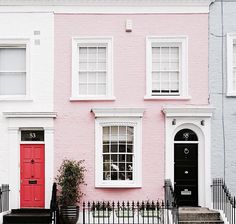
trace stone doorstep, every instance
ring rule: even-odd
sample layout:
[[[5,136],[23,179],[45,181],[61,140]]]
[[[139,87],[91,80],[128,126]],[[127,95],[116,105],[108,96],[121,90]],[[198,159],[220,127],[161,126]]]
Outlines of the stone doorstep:
[[[214,220],[216,221],[213,220],[211,221],[179,221],[179,224],[224,224],[224,222],[220,220]]]
[[[179,223],[184,224],[198,224],[203,223],[208,224],[212,224],[217,223],[215,224],[220,224],[224,223],[221,219],[220,214],[219,212],[211,210],[207,208],[193,207],[183,207],[179,209]]]

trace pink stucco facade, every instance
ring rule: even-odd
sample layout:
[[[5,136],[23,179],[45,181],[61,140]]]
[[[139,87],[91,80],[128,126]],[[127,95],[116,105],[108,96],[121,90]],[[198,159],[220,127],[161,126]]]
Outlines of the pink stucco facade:
[[[163,187],[165,175],[165,155],[165,118],[162,112],[163,105],[208,105],[208,14],[115,14],[55,14],[55,60],[54,95],[55,105],[54,109],[58,114],[55,124],[55,174],[63,158],[84,159],[87,170],[86,177],[87,185],[84,189],[86,200],[142,200],[163,198]],[[95,119],[91,109],[102,107],[108,108],[123,107],[136,107],[145,108],[142,124],[142,188],[121,189],[95,188]],[[113,36],[113,80],[115,101],[70,101],[71,91],[72,45],[72,37],[79,36]],[[146,36],[188,36],[188,88],[190,99],[186,100],[145,100],[146,88]],[[131,19],[133,23],[133,32],[125,32],[125,19]]]

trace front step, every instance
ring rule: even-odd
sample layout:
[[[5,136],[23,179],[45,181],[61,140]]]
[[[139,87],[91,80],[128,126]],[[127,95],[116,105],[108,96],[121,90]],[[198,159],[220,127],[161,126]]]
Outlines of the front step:
[[[22,224],[26,223],[35,224],[51,224],[52,222],[51,214],[49,209],[13,209],[10,214],[4,215],[3,218],[3,224]]]
[[[191,207],[183,207],[179,209],[179,223],[182,224],[222,224],[225,223],[221,220],[220,213],[216,211],[213,211],[207,208]]]

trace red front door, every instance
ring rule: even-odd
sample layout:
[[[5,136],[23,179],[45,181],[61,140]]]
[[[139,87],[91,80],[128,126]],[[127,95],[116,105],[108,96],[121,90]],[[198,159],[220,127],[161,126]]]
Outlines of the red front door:
[[[44,148],[44,144],[21,144],[20,147],[20,204],[20,208],[28,208],[35,207],[40,208],[44,207],[45,203],[45,169]]]

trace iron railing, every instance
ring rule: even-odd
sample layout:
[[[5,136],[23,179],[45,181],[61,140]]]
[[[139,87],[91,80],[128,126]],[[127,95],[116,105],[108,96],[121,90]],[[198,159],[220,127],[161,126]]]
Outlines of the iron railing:
[[[53,183],[52,192],[52,199],[51,197],[50,207],[52,219],[52,223],[55,224],[60,224],[59,213],[59,209],[57,199],[57,187],[56,183]]]
[[[0,213],[7,211],[9,211],[9,185],[7,184],[2,184],[0,187]]]
[[[178,224],[178,209],[170,204],[165,204],[164,201],[159,202],[159,201],[132,202],[126,201],[128,202],[108,202],[102,201],[104,202],[83,202],[82,207],[82,215],[80,212],[80,223],[87,224]]]
[[[235,197],[231,195],[231,194],[223,179],[221,178],[215,178],[217,179],[213,179],[212,190],[213,205],[213,209],[220,210],[222,210],[226,217],[229,224],[236,224],[236,204]]]
[[[178,207],[178,202],[175,192],[174,192],[172,184],[170,179],[167,179],[166,178],[164,187],[165,191],[165,202],[166,204],[170,204],[174,207]]]

